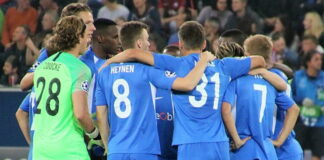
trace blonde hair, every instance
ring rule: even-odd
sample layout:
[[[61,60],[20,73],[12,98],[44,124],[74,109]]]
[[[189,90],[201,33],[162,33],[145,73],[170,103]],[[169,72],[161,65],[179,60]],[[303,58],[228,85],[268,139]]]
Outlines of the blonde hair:
[[[224,41],[220,41],[216,49],[215,50],[215,56],[220,59],[227,57],[240,57],[244,56],[244,49],[238,44],[234,42]]]
[[[311,28],[307,30],[305,30],[304,35],[311,35],[309,34],[315,35],[318,39],[324,30],[324,27],[323,22],[320,16],[317,12],[309,12],[305,15],[305,19],[310,19],[311,21]]]
[[[247,54],[252,55],[259,55],[263,57],[264,57],[265,60],[269,60],[269,57],[272,51],[273,45],[273,44],[270,38],[266,36],[259,34],[248,37],[244,42],[244,48]]]

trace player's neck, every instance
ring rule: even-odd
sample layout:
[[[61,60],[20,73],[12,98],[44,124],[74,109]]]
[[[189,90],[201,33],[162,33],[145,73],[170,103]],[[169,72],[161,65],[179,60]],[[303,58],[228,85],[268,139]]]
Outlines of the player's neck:
[[[186,56],[190,54],[197,53],[199,53],[203,52],[199,49],[195,49],[197,50],[183,50],[182,53],[183,56]]]
[[[79,50],[76,49],[76,48],[72,48],[74,49],[63,51],[69,53],[76,57],[77,59],[79,56]]]
[[[319,71],[315,69],[309,68],[307,68],[306,71],[308,76],[313,77],[317,77]]]
[[[104,51],[102,51],[104,50],[98,47],[96,47],[93,45],[92,49],[96,56],[102,59],[106,59],[106,55]]]

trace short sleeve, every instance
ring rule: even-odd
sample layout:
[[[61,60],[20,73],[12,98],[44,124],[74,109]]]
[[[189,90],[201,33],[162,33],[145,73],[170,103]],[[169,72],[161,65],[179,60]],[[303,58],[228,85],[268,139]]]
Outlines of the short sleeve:
[[[222,61],[223,65],[223,69],[226,74],[230,75],[231,78],[234,79],[243,75],[247,74],[249,72],[251,64],[251,58],[249,57],[243,58],[239,57],[241,58],[224,58]]]
[[[30,92],[23,100],[20,105],[19,108],[24,111],[26,112],[30,112],[29,111],[30,104],[29,106]]]
[[[149,66],[148,72],[148,76],[151,83],[155,86],[159,88],[164,89],[170,90],[171,89],[174,82],[177,77],[175,73],[174,72],[161,70],[150,67]]]
[[[48,58],[47,50],[44,48],[42,50],[41,48],[40,54],[37,60],[36,61],[28,71],[30,74],[30,72],[34,72],[39,65],[45,60]]]
[[[179,67],[182,62],[182,59],[177,57],[174,57],[169,55],[165,55],[154,53],[153,52],[154,60],[154,66],[159,69],[166,70],[168,70],[172,72],[175,72]]]
[[[287,92],[278,92],[276,96],[275,102],[278,107],[282,109],[286,110],[293,106],[296,103],[285,93]]]
[[[72,93],[76,92],[77,91],[83,91],[88,92],[89,87],[91,79],[91,73],[89,68],[85,67],[80,67],[79,71],[76,75],[72,75],[73,80],[74,79],[72,83]]]
[[[106,75],[105,70],[105,68],[103,71],[99,72],[99,73],[96,79],[96,86],[94,95],[95,101],[95,106],[98,106],[107,105],[106,98],[104,91],[105,87],[104,89],[103,78],[103,76]]]
[[[234,106],[235,105],[236,89],[236,80],[232,81],[229,85],[226,90],[223,98],[223,102],[227,102],[228,103],[232,105],[230,106]]]

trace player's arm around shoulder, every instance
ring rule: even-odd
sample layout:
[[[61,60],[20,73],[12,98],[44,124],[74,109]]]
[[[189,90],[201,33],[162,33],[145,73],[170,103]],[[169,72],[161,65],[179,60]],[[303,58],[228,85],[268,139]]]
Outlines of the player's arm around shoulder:
[[[115,63],[119,63],[133,61],[138,61],[142,63],[144,63],[150,65],[154,65],[154,58],[151,52],[150,51],[146,51],[141,49],[128,49],[114,56],[106,61],[99,70],[100,71],[105,67],[109,65],[110,64]]]
[[[287,84],[281,77],[274,73],[267,70],[268,69],[262,68],[254,68],[256,69],[252,69],[249,73],[251,75],[260,75],[266,80],[273,85],[276,89],[280,91],[284,91],[287,90]]]
[[[253,55],[255,56],[248,56],[251,58],[251,62],[250,69],[258,68],[262,67],[260,68],[264,68],[266,67],[266,63],[264,58],[261,56]]]
[[[183,78],[177,78],[174,82],[172,86],[172,89],[182,91],[190,91],[194,89],[199,82],[202,77],[207,66],[209,62],[215,59],[215,56],[213,55],[209,52],[203,52],[205,53],[201,53],[200,58],[195,67]]]

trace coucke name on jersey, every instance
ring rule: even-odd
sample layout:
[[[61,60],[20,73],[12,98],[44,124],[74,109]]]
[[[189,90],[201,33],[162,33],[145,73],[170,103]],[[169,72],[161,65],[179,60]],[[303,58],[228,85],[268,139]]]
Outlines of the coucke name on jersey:
[[[45,62],[45,64],[43,68],[44,69],[56,71],[59,71],[61,66],[61,64],[60,63],[52,62]]]
[[[162,120],[173,121],[173,115],[171,113],[167,112],[158,112],[160,113],[156,113],[156,119],[158,120]]]
[[[130,73],[134,72],[134,67],[135,69],[134,65],[123,65],[119,66],[115,66],[111,67],[111,74],[116,74],[122,72],[126,73]]]

